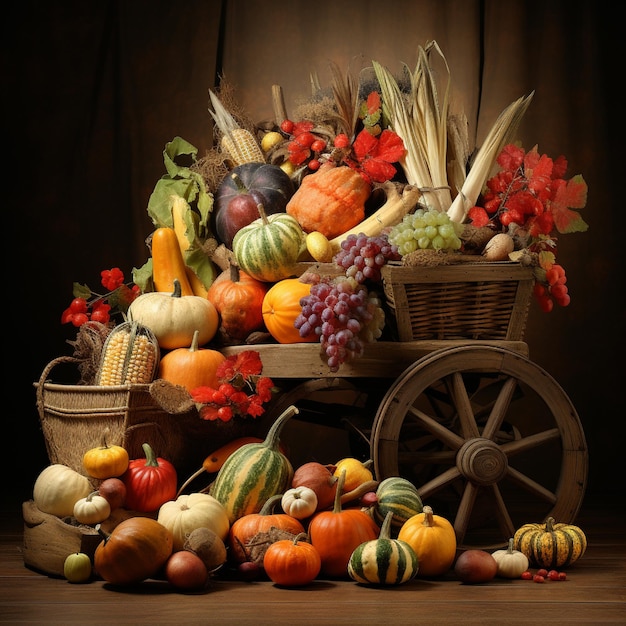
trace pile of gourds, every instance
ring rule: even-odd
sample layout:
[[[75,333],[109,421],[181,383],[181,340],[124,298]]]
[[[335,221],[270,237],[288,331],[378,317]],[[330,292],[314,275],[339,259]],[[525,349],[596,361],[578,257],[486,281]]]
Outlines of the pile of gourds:
[[[391,477],[376,482],[367,464],[353,458],[342,459],[333,467],[311,462],[294,469],[280,447],[280,434],[286,422],[299,410],[290,405],[275,422],[264,440],[232,445],[207,492],[179,493],[175,468],[166,459],[156,458],[149,445],[143,446],[147,458],[129,459],[124,448],[105,443],[84,453],[84,465],[89,477],[57,463],[43,470],[34,484],[33,499],[40,511],[61,517],[71,516],[83,524],[93,525],[103,537],[93,556],[93,568],[85,580],[91,579],[93,573],[113,584],[128,585],[161,575],[173,554],[190,549],[207,567],[204,582],[222,568],[235,566],[242,576],[254,566],[279,585],[294,586],[307,584],[318,578],[351,579],[361,584],[398,585],[417,577],[440,577],[449,572],[458,556],[455,531],[450,522],[423,505],[415,485],[401,477]],[[522,525],[506,550],[494,552],[500,576],[517,577],[531,563],[547,567],[564,567],[577,561],[586,551],[586,538],[581,528],[548,520],[545,524]],[[105,482],[116,478],[126,489],[125,507],[131,515],[107,531],[103,529],[112,510],[108,500],[91,487],[95,477]],[[73,559],[79,571],[85,572],[84,560]],[[252,556],[254,547],[264,543],[264,549]],[[68,564],[69,580],[77,576]]]

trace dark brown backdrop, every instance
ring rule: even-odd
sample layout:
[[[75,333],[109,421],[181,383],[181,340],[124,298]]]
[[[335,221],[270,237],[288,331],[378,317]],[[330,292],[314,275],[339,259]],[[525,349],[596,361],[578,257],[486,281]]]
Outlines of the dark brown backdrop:
[[[622,114],[617,91],[619,77],[609,69],[623,62],[623,44],[617,37],[616,21],[603,3],[578,0],[422,0],[283,2],[272,0],[101,1],[68,0],[61,3],[25,1],[4,22],[5,213],[10,217],[5,243],[5,333],[11,337],[11,359],[5,366],[5,461],[10,450],[18,455],[5,468],[12,485],[2,503],[9,508],[30,497],[33,481],[48,461],[39,427],[32,384],[52,357],[71,352],[65,342],[75,331],[60,324],[61,311],[69,304],[73,280],[98,286],[100,270],[118,266],[128,273],[148,256],[143,241],[152,229],[145,210],[153,186],[164,172],[162,154],[165,143],[179,134],[204,152],[212,144],[207,92],[219,72],[226,76],[255,120],[272,118],[270,85],[282,84],[289,109],[308,93],[310,71],[328,83],[328,62],[368,64],[373,58],[396,71],[402,62],[414,67],[417,46],[435,38],[448,58],[456,93],[479,143],[501,109],[514,99],[535,89],[535,97],[519,132],[524,146],[569,159],[569,175],[582,173],[591,189],[584,215],[590,231],[561,238],[559,257],[567,271],[572,305],[545,315],[533,306],[527,334],[532,359],[552,374],[570,396],[582,419],[590,450],[589,492],[624,493],[615,468],[625,434],[622,403],[624,379],[623,202]]]

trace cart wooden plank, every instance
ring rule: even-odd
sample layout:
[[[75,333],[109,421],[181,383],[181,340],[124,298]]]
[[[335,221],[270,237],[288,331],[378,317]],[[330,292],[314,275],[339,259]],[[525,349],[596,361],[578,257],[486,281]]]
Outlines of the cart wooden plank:
[[[364,354],[352,362],[343,364],[337,373],[330,372],[320,355],[320,345],[315,343],[277,344],[261,344],[230,346],[221,350],[227,356],[246,350],[255,350],[259,352],[263,365],[263,375],[273,378],[283,378],[302,379],[326,377],[365,378],[396,378],[408,367],[424,356],[438,349],[451,348],[468,344],[468,340],[422,340],[407,342],[376,342],[366,345]],[[480,345],[502,346],[528,357],[528,344],[522,341],[498,341],[475,342]]]

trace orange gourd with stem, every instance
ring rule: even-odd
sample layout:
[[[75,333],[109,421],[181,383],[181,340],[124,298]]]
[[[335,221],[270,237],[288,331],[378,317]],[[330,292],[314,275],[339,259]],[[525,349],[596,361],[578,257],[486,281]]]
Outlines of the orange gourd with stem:
[[[217,370],[219,366],[226,358],[221,352],[208,348],[198,348],[198,341],[199,331],[195,330],[191,344],[188,348],[178,348],[170,351],[161,358],[158,371],[158,377],[171,383],[185,388],[189,391],[198,387],[207,386],[214,388],[218,388]]]
[[[282,500],[282,494],[276,494],[268,499],[259,512],[245,515],[234,521],[230,528],[228,539],[231,556],[234,562],[241,563],[249,560],[246,548],[247,542],[259,532],[267,532],[273,527],[296,535],[305,531],[301,521],[285,513],[274,513],[274,507]]]
[[[300,533],[293,539],[287,539],[276,541],[269,546],[264,555],[263,562],[263,567],[266,573],[275,584],[287,587],[293,587],[306,585],[313,581],[319,573],[321,568],[321,558],[317,549],[311,544],[306,541],[307,533]]]
[[[324,575],[335,578],[348,578],[348,564],[353,551],[363,542],[377,539],[380,531],[379,527],[367,513],[359,508],[342,508],[341,499],[346,474],[344,470],[339,477],[333,509],[329,511],[321,511],[315,514],[310,520],[308,530],[311,542],[317,549],[321,557],[321,571]]]
[[[220,316],[220,326],[226,335],[234,339],[245,339],[253,331],[260,330],[263,326],[262,304],[269,287],[268,283],[257,280],[239,269],[236,265],[231,263],[229,268],[220,274],[210,287],[207,293],[207,298],[216,308]]]

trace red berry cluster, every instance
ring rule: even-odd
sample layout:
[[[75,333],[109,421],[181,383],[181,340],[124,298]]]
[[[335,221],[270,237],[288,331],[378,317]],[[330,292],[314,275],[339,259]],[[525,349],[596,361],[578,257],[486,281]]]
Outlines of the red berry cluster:
[[[312,132],[315,128],[313,122],[305,120],[297,122],[287,119],[280,124],[281,130],[291,138],[287,145],[289,160],[295,167],[305,163],[309,170],[314,171],[318,170],[321,164],[320,157],[327,146],[327,140]]]
[[[103,295],[95,293],[86,285],[75,283],[73,291],[74,298],[69,307],[62,313],[61,324],[72,323],[76,328],[91,320],[105,324],[109,323],[112,314],[118,312],[126,312],[130,304],[140,292],[138,285],[129,285],[124,283],[124,273],[118,268],[101,271],[101,284],[109,291]]]
[[[199,405],[199,414],[202,419],[209,421],[219,421],[227,422],[237,415],[243,417],[249,416],[255,418],[264,413],[263,404],[271,400],[274,389],[274,383],[270,378],[261,376],[262,366],[259,353],[251,350],[247,350],[235,355],[231,356],[221,363],[216,372],[218,387],[202,386],[191,390],[190,394],[193,400]]]
[[[529,570],[522,573],[521,578],[524,580],[531,580],[537,583],[543,583],[547,580],[556,581],[563,581],[567,580],[567,576],[565,572],[560,572],[554,569],[549,570],[542,568],[537,570],[534,574]]]
[[[567,280],[564,268],[558,264],[552,264],[546,271],[545,283],[541,282],[536,282],[534,286],[534,295],[542,310],[546,313],[552,311],[554,304],[555,303],[563,307],[568,306],[570,302],[570,297],[566,283]]]

